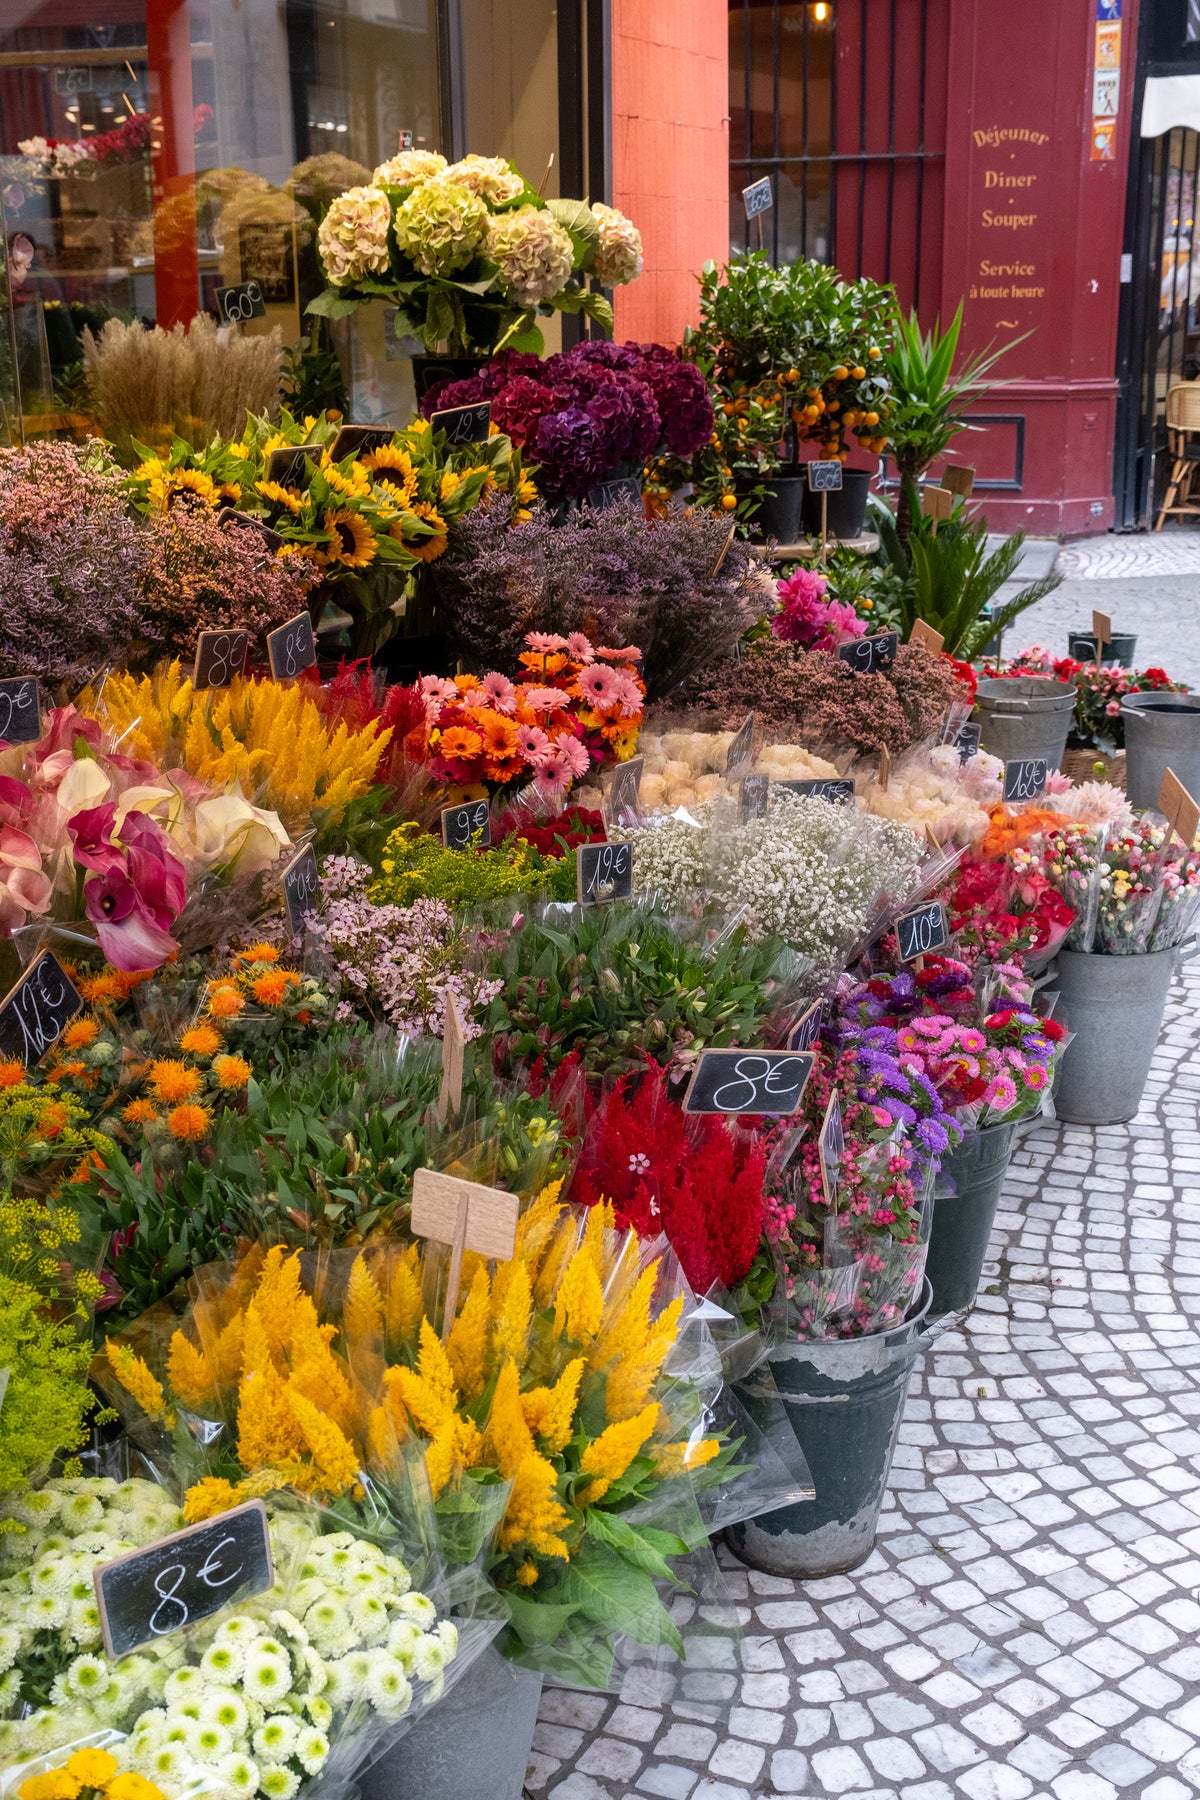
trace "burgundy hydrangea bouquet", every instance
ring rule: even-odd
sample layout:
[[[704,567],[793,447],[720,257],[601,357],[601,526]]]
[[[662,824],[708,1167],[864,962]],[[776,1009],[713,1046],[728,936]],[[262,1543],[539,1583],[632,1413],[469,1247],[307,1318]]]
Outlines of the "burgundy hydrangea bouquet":
[[[538,491],[555,501],[581,498],[606,479],[628,472],[639,477],[646,460],[665,451],[689,458],[707,441],[713,430],[713,413],[707,386],[698,369],[665,345],[588,341],[544,361],[530,354],[503,351],[470,378],[435,384],[421,401],[424,414],[489,399],[494,423],[535,465]]]

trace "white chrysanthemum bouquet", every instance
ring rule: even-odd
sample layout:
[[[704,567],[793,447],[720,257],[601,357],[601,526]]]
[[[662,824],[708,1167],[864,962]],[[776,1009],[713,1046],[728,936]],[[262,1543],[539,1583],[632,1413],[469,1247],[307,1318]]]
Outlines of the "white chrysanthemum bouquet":
[[[430,352],[445,344],[452,355],[489,354],[501,348],[540,353],[544,346],[534,312],[584,312],[612,330],[612,310],[603,293],[585,286],[588,274],[603,288],[630,282],[642,271],[642,241],[633,223],[612,207],[569,199],[543,199],[505,158],[470,155],[451,165],[435,152],[410,149],[376,168],[371,184],[350,189],[335,198],[319,225],[318,247],[328,286],[307,310],[335,319],[376,298],[388,299],[398,304],[397,333],[417,335]]]

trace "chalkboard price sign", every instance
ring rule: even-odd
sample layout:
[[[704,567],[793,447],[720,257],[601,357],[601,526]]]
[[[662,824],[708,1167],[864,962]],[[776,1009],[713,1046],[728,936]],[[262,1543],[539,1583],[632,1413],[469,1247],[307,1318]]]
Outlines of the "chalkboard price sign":
[[[764,177],[742,189],[745,215],[748,220],[756,217],[772,208],[773,204],[772,184],[769,177]]]
[[[224,507],[217,514],[217,524],[245,531],[252,531],[261,539],[263,546],[273,552],[281,548],[285,541],[282,535],[272,530],[260,519],[252,515],[241,512],[231,507]]]
[[[1020,803],[1038,800],[1043,796],[1047,783],[1048,765],[1045,759],[1006,760],[1004,768],[1003,800],[1007,803]]]
[[[616,765],[607,796],[609,817],[613,823],[620,825],[630,817],[637,818],[640,810],[639,804],[640,788],[644,767],[644,758],[639,756]]]
[[[319,894],[320,882],[316,857],[312,845],[307,845],[284,868],[282,876],[283,894],[291,931],[297,936],[306,930],[306,915],[313,911]]]
[[[786,1044],[787,1050],[794,1053],[802,1053],[813,1049],[818,1040],[823,1020],[824,1002],[818,999],[799,1018],[788,1033]]]
[[[581,905],[590,905],[630,897],[632,890],[632,845],[627,842],[580,845],[577,852],[578,896]]]
[[[317,652],[311,621],[306,611],[267,634],[266,642],[272,675],[278,681],[294,680],[303,670],[316,664]]]
[[[252,1501],[95,1567],[93,1579],[106,1651],[111,1658],[123,1658],[141,1645],[196,1624],[224,1608],[272,1587],[274,1576],[266,1510],[261,1499]]]
[[[743,825],[752,820],[766,817],[768,808],[770,780],[768,775],[760,773],[745,776],[740,783],[739,798],[739,822]]]
[[[841,462],[835,459],[813,461],[805,465],[810,492],[825,493],[840,491],[843,486],[843,472]]]
[[[215,296],[218,313],[222,323],[238,323],[265,316],[266,309],[259,283],[255,279],[247,282],[217,289]]]
[[[42,735],[40,693],[37,681],[32,677],[20,677],[0,680],[0,741],[10,745],[34,742]]]
[[[586,497],[588,505],[597,511],[607,510],[626,499],[640,504],[642,500],[642,485],[636,477],[629,476],[601,484],[590,490]]]
[[[0,1052],[5,1058],[21,1062],[27,1069],[35,1066],[49,1051],[69,1022],[83,1008],[82,998],[53,954],[47,950],[37,957],[0,1005]]]
[[[268,457],[266,467],[266,480],[285,486],[300,488],[305,484],[306,465],[320,460],[321,450],[319,445],[308,444],[299,446],[278,448]]]
[[[430,422],[433,431],[445,431],[447,447],[463,447],[484,441],[488,436],[491,417],[491,401],[484,401],[470,405],[447,409],[432,414]]]
[[[950,940],[945,908],[941,901],[928,901],[899,915],[895,925],[900,961],[906,962],[941,948]]]
[[[891,667],[895,662],[899,644],[899,632],[892,631],[853,640],[838,647],[838,656],[856,672],[866,674]]]
[[[823,1121],[818,1141],[818,1148],[822,1177],[826,1198],[830,1205],[834,1204],[841,1164],[844,1158],[845,1148],[842,1114],[839,1096],[835,1091],[830,1098]]]
[[[982,725],[978,722],[967,722],[960,729],[955,739],[955,743],[959,751],[960,763],[964,763],[979,753]]]
[[[243,671],[249,646],[249,633],[244,630],[206,630],[199,633],[191,683],[195,689],[228,687]]]
[[[756,714],[752,712],[734,736],[728,748],[726,764],[726,776],[733,775],[738,768],[752,759],[756,721]]]
[[[446,848],[463,851],[472,848],[487,848],[491,842],[491,821],[490,806],[487,798],[443,809],[440,814],[443,843]]]
[[[703,1051],[683,1100],[684,1113],[732,1116],[746,1114],[790,1115],[798,1109],[814,1060],[813,1054],[735,1048]]]
[[[351,455],[359,456],[390,445],[396,432],[389,426],[343,425],[336,434],[330,449],[331,460],[336,463]]]
[[[775,785],[803,797],[814,797],[836,804],[853,803],[855,792],[854,780],[847,778],[817,778],[813,779],[780,781]]]

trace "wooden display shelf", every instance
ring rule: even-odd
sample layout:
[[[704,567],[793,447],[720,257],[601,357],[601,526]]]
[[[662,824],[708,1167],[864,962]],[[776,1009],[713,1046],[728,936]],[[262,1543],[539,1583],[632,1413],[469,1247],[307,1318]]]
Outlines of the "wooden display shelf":
[[[809,560],[819,555],[819,544],[806,539],[799,543],[775,546],[770,552],[771,560]],[[865,533],[852,539],[838,540],[831,536],[827,540],[829,550],[844,548],[865,556],[873,554],[878,550],[880,541],[877,534]]]

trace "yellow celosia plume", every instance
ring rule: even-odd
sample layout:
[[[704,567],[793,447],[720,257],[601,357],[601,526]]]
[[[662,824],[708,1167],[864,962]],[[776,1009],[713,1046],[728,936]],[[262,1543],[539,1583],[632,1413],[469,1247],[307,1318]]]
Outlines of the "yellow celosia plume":
[[[572,1436],[579,1388],[585,1367],[584,1358],[577,1358],[570,1362],[554,1387],[534,1387],[521,1395],[522,1411],[530,1431],[556,1453],[562,1453]]]
[[[633,1417],[607,1426],[604,1432],[585,1449],[580,1462],[581,1471],[594,1478],[580,1497],[583,1504],[595,1504],[627,1470],[635,1457],[654,1432],[660,1410],[657,1403],[652,1403]]]
[[[185,1406],[196,1408],[215,1398],[217,1383],[204,1355],[181,1330],[176,1330],[172,1337],[168,1354],[167,1371],[172,1391]]]
[[[343,1311],[343,1329],[348,1342],[364,1338],[369,1342],[382,1334],[384,1322],[383,1303],[379,1288],[362,1254],[356,1257],[349,1277]]]
[[[478,1397],[484,1385],[485,1359],[490,1308],[490,1283],[486,1268],[481,1267],[476,1269],[466,1301],[462,1304],[448,1337],[446,1349],[459,1392],[468,1403]]]

